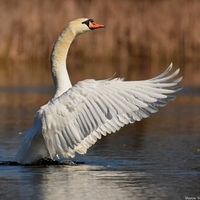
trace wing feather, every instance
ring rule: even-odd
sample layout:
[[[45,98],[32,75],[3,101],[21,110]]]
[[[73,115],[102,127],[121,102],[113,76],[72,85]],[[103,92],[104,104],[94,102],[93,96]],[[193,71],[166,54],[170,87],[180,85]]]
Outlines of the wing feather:
[[[154,80],[159,79],[163,77],[168,74],[171,69],[172,69],[173,65],[173,63],[171,63],[169,67],[161,74],[149,80]]]
[[[73,141],[71,140],[69,128],[67,127],[63,127],[63,129],[61,133],[67,144],[67,146],[71,148],[72,150],[74,146],[73,145]],[[52,134],[54,134],[53,132]]]
[[[51,101],[43,112],[45,117],[42,124],[44,138],[49,138],[45,140],[47,149],[52,159],[58,154],[66,157],[69,156],[73,157],[76,152],[83,154],[86,153],[87,149],[97,141],[97,139],[101,139],[102,135],[106,136],[109,133],[115,132],[126,124],[142,120],[140,119],[150,117],[150,113],[154,113],[158,111],[158,107],[165,106],[167,101],[174,99],[176,97],[169,95],[181,89],[182,88],[176,86],[181,80],[181,78],[173,79],[179,72],[179,69],[170,75],[168,74],[172,67],[172,63],[162,74],[154,78],[142,81],[123,81],[123,79],[110,79],[98,81],[92,80],[86,80],[78,83],[61,96]]]

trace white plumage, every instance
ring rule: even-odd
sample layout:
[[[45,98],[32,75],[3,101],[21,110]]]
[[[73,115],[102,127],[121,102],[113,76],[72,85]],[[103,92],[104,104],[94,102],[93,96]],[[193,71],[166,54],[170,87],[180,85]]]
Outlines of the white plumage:
[[[152,79],[140,81],[124,81],[118,78],[97,81],[92,79],[81,81],[72,87],[69,78],[64,60],[66,59],[68,49],[75,36],[95,28],[100,28],[104,25],[95,24],[92,19],[84,19],[82,18],[69,23],[69,24],[59,37],[52,52],[51,63],[52,74],[55,85],[55,92],[54,96],[46,105],[42,106],[36,114],[33,125],[27,131],[23,132],[23,137],[21,142],[21,146],[15,158],[17,162],[24,164],[33,163],[42,158],[49,158],[54,159],[60,155],[66,157],[74,157],[75,153],[85,154],[88,148],[104,135],[115,132],[126,124],[141,120],[143,118],[149,117],[150,113],[154,113],[158,111],[157,107],[166,106],[166,101],[174,99],[176,97],[169,95],[181,89],[181,87],[176,87],[177,83],[181,81],[181,77],[177,79],[172,79],[179,73],[179,69],[170,75],[168,74],[172,67],[172,63],[164,73]]]

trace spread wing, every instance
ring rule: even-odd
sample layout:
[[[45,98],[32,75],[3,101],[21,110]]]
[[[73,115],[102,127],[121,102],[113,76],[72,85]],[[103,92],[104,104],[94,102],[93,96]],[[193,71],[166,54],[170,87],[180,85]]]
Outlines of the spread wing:
[[[98,81],[92,80],[86,80],[78,83],[61,96],[49,102],[48,106],[45,107],[42,118],[42,132],[45,142],[46,147],[52,159],[58,154],[65,157],[74,156],[75,152],[82,154],[86,153],[88,148],[104,135],[115,132],[126,124],[141,120],[143,118],[149,117],[150,113],[154,113],[158,111],[157,107],[164,106],[166,105],[166,101],[174,99],[176,97],[169,95],[181,89],[181,87],[176,87],[177,83],[181,81],[181,77],[177,79],[172,79],[179,73],[179,69],[170,75],[168,74],[172,67],[172,63],[165,72],[154,78],[142,81],[123,81],[122,79],[102,80]]]

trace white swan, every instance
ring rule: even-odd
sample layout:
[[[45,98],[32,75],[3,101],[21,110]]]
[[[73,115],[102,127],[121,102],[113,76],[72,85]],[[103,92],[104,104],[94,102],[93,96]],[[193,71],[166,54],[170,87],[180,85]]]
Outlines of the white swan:
[[[66,157],[74,157],[75,153],[85,154],[88,148],[104,135],[108,133],[115,132],[126,124],[138,121],[149,116],[150,113],[154,113],[158,111],[157,107],[166,105],[166,101],[175,99],[170,94],[180,90],[180,87],[174,87],[181,81],[181,77],[175,80],[171,80],[179,73],[179,69],[170,75],[167,75],[172,67],[172,63],[164,73],[152,79],[140,81],[125,81],[119,78],[103,80],[86,80],[79,82],[72,87],[66,68],[66,58],[70,44],[77,35],[95,29],[104,27],[104,25],[94,23],[92,19],[82,18],[71,22],[67,26],[58,38],[53,48],[51,56],[51,69],[55,87],[55,92],[53,98],[45,105],[40,108],[36,114],[33,123],[28,130],[22,133],[23,136],[20,147],[15,157],[16,161],[22,164],[29,164],[37,162],[40,158],[48,158],[55,159],[60,155]]]

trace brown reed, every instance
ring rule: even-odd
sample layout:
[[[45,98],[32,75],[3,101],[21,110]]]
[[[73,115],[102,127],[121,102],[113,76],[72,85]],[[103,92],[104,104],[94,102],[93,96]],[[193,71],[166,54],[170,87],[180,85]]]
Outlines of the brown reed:
[[[91,0],[56,0],[58,1],[40,0],[31,1],[23,0],[0,0],[0,60],[3,61],[15,62],[20,61],[48,61],[52,46],[57,36],[68,22],[79,17],[88,17],[93,18],[98,22],[106,24],[106,30],[100,30],[88,36],[82,36],[79,41],[75,42],[70,51],[72,60],[78,56],[83,60],[89,58],[103,58],[105,59],[142,60],[146,59],[151,61],[170,60],[190,60],[199,58],[200,44],[200,36],[199,38],[200,26],[199,22],[200,16],[200,1],[196,0],[191,1],[185,0],[145,0],[141,1],[131,0]]]

